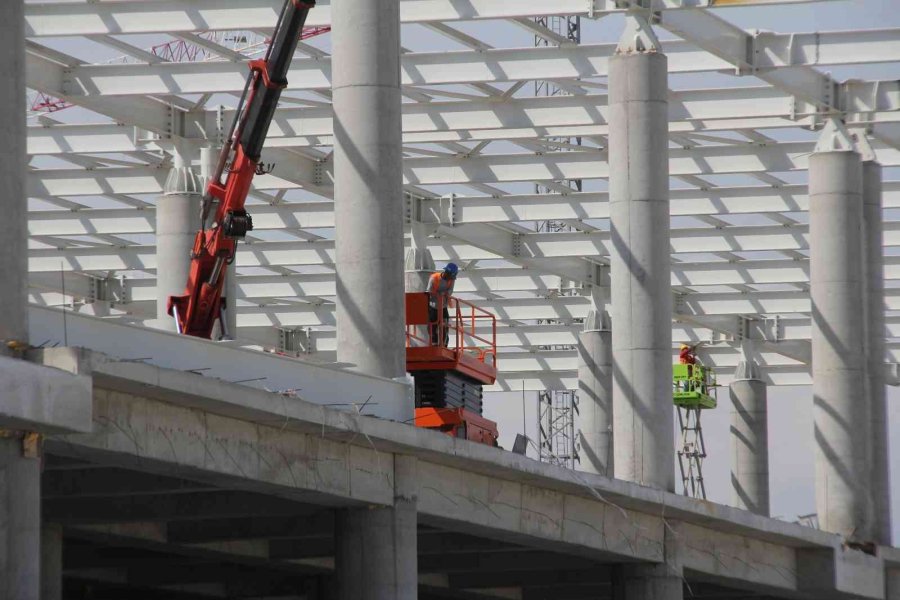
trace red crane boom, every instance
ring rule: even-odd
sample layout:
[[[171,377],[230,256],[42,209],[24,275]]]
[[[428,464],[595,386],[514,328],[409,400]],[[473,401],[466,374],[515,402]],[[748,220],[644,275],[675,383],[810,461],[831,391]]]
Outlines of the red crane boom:
[[[309,12],[315,5],[315,0],[285,0],[265,58],[249,61],[250,71],[229,134],[220,154],[216,168],[208,183],[202,200],[201,229],[197,232],[191,255],[191,267],[184,294],[169,297],[167,310],[175,319],[178,332],[198,337],[210,338],[217,319],[222,320],[222,295],[226,265],[233,262],[237,244],[253,227],[251,218],[244,207],[254,175],[263,173],[259,162],[264,142],[282,91],[287,85],[286,75]],[[211,213],[213,219],[206,227]]]

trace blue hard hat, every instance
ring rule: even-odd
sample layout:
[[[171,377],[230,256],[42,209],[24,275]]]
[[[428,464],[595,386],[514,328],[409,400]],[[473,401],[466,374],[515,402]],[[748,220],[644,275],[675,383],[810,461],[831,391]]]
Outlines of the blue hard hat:
[[[445,266],[444,270],[448,275],[455,278],[458,272],[458,267],[455,263],[451,262]]]

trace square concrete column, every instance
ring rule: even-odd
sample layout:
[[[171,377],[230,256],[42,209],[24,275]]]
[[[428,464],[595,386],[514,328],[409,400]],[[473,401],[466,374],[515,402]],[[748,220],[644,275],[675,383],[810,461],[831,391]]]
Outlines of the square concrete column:
[[[417,505],[416,457],[396,455],[394,461],[394,505],[390,507],[370,507],[339,510],[336,522],[336,569],[338,600],[416,600],[418,587],[417,554]]]
[[[200,225],[200,200],[203,193],[204,183],[199,175],[191,166],[190,150],[185,147],[175,147],[172,152],[173,165],[170,170],[164,188],[164,194],[158,197],[156,209],[157,305],[157,328],[176,331],[174,318],[167,313],[168,296],[183,294],[186,286],[191,264],[191,254],[196,234]]]
[[[609,66],[610,129],[609,142],[611,237],[613,400],[614,476],[618,478],[674,492],[674,439],[672,393],[672,364],[668,165],[667,61],[645,17],[629,14],[623,36]]]
[[[368,374],[390,378],[405,377],[403,217],[401,131],[400,58],[400,31],[399,0],[333,0],[332,5],[332,74],[334,125],[336,296],[337,360]]]
[[[681,546],[680,523],[673,521],[667,521],[664,540],[664,561],[658,564],[627,564],[614,566],[612,573],[612,600],[682,600],[684,595],[683,560]]]
[[[28,232],[26,186],[25,59],[24,16],[24,0],[4,0],[1,14],[5,22],[3,34],[0,38],[0,77],[4,83],[0,88],[0,147],[0,187],[3,191],[0,201],[3,217],[0,221],[0,238],[3,242],[3,250],[0,254],[0,308],[0,352],[4,351],[8,341],[28,341],[27,310],[27,242]]]
[[[863,221],[865,256],[867,322],[866,337],[867,373],[868,391],[871,407],[871,438],[872,442],[871,481],[874,507],[875,529],[875,540],[880,544],[890,546],[892,538],[889,465],[890,447],[888,433],[888,410],[885,385],[885,327],[882,188],[882,166],[874,160],[865,160],[863,164]]]
[[[839,534],[849,541],[868,542],[874,539],[874,509],[871,490],[872,447],[871,428],[871,407],[866,396],[865,309],[862,180],[862,162],[842,122],[832,118],[823,131],[809,162],[810,228],[810,282],[812,306],[812,362],[815,438],[817,514],[822,529]]]
[[[41,534],[40,501],[40,458],[23,457],[23,441],[18,434],[0,438],[0,600],[38,600],[40,596]]]
[[[760,374],[758,366],[745,347],[743,359],[737,366],[734,377],[728,388],[732,405],[730,433],[732,505],[765,516],[770,516],[769,468],[767,414],[767,387]]]
[[[40,566],[41,574],[40,600],[62,600],[63,596],[62,579],[63,546],[62,531],[62,526],[54,523],[43,524],[41,531],[41,562]]]

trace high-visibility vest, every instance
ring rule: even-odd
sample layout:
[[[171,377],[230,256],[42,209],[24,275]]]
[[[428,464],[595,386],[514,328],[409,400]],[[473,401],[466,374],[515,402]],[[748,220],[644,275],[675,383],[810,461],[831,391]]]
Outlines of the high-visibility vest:
[[[438,296],[448,297],[452,295],[455,280],[451,279],[446,279],[442,277],[442,271],[439,271],[432,274],[429,279],[428,286],[426,291],[430,294],[432,300],[436,300]]]

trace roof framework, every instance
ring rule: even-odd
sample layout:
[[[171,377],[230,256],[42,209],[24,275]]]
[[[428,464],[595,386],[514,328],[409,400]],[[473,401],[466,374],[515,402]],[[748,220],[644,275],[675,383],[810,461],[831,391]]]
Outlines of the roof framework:
[[[589,307],[591,287],[601,282],[609,250],[606,66],[616,44],[593,43],[591,33],[631,5],[611,0],[401,0],[405,52],[402,59],[404,176],[411,218],[424,224],[435,261],[454,259],[465,267],[457,291],[499,315],[501,389],[567,389],[575,386],[575,335]],[[808,384],[810,320],[806,170],[818,128],[829,115],[841,115],[885,167],[884,191],[888,362],[900,362],[900,100],[900,81],[833,77],[825,72],[883,65],[886,72],[900,64],[900,28],[808,33],[743,31],[711,0],[653,0],[654,18],[669,59],[672,289],[675,296],[674,341],[708,341],[702,356],[726,378],[739,359],[740,339],[753,337],[770,384]],[[277,16],[281,0],[160,0],[139,3],[113,0],[104,2],[47,2],[26,4],[28,87],[39,95],[29,116],[30,278],[32,302],[49,305],[65,304],[134,322],[155,319],[155,207],[176,150],[199,162],[199,147],[217,144],[231,118],[246,73],[242,61],[261,50]],[[250,202],[256,227],[238,253],[238,338],[248,344],[277,347],[280,329],[303,329],[311,359],[333,359],[333,234],[329,39],[325,34],[301,42],[262,161],[276,164],[274,173],[257,178]],[[548,13],[581,16],[589,31],[581,45],[572,44],[533,20]],[[331,8],[324,2],[310,16],[310,27],[328,27]],[[566,95],[534,97],[534,84],[549,81]],[[545,232],[535,225],[550,220],[568,224],[568,232]],[[581,179],[583,192],[559,183]],[[536,34],[549,45],[526,47]]]

